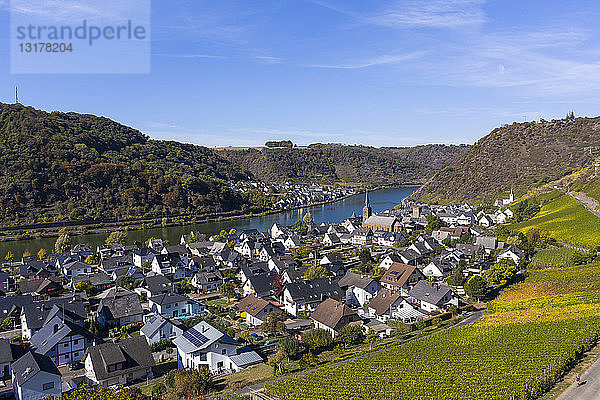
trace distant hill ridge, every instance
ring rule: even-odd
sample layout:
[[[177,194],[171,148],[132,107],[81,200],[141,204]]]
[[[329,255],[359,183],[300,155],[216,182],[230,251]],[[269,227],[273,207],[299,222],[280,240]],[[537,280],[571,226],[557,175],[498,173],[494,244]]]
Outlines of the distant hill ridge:
[[[515,123],[495,129],[470,147],[466,153],[438,172],[424,185],[413,194],[413,198],[433,202],[468,202],[492,201],[500,196],[506,196],[512,187],[518,197],[530,189],[558,179],[590,164],[600,156],[600,118],[596,118],[568,118],[546,122],[535,122]]]

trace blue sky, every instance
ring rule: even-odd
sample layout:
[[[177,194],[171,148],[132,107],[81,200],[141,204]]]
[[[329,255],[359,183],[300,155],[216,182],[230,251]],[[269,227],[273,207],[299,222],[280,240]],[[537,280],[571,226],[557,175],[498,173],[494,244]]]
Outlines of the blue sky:
[[[472,143],[500,124],[526,120],[561,118],[572,109],[576,115],[596,116],[600,114],[600,44],[599,31],[600,3],[593,1],[432,0],[414,1],[334,0],[272,0],[268,1],[188,0],[152,1],[152,62],[150,74],[88,74],[28,75],[10,74],[9,49],[9,1],[0,0],[0,101],[12,102],[15,84],[19,86],[21,103],[47,110],[73,111],[106,116],[134,127],[155,138],[177,140],[209,146],[226,145],[260,145],[270,139],[289,139],[300,144],[319,142],[395,146],[435,143]],[[63,0],[65,11],[86,0]]]

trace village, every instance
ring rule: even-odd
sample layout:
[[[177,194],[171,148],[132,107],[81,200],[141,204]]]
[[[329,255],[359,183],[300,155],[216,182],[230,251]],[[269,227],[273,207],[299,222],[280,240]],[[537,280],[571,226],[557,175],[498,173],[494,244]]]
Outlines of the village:
[[[334,345],[351,346],[369,340],[383,340],[394,335],[399,326],[412,329],[442,318],[469,314],[467,305],[479,299],[475,291],[465,289],[466,281],[485,274],[498,263],[522,266],[527,254],[514,244],[503,243],[489,229],[510,220],[514,215],[507,206],[515,200],[512,194],[491,207],[473,207],[466,204],[437,206],[407,201],[390,210],[373,214],[367,191],[361,215],[350,215],[344,222],[315,224],[309,212],[292,226],[273,225],[268,232],[230,230],[207,238],[202,232],[191,232],[174,245],[150,237],[143,247],[119,242],[118,230],[110,243],[93,249],[84,244],[70,245],[68,251],[25,256],[5,262],[0,276],[0,348],[0,395],[24,399],[58,396],[83,384],[93,387],[160,387],[169,370],[206,369],[215,377],[231,375],[266,362],[278,373],[284,373],[281,351],[298,354],[305,350],[304,367],[314,365],[315,349]]]

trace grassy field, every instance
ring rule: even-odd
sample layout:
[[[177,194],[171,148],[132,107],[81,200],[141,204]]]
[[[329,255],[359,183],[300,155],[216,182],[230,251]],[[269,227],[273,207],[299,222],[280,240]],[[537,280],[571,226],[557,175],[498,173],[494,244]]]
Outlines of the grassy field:
[[[538,213],[533,219],[510,225],[508,229],[519,231],[526,233],[532,229],[537,229],[549,236],[558,240],[591,247],[595,247],[600,245],[600,220],[568,195],[562,195],[546,202]]]
[[[597,327],[600,322],[600,266],[585,266],[533,271],[527,280],[505,291],[492,303],[483,319],[473,325],[449,331],[437,336],[412,342],[351,363],[322,370],[270,386],[268,390],[283,400],[310,399],[394,399],[506,399],[513,395],[515,399],[537,398],[552,387],[598,339]]]
[[[577,250],[569,248],[563,247],[558,248],[553,248],[543,249],[537,252],[531,261],[528,268],[542,268],[560,266],[569,266],[571,262],[571,258],[577,253]]]

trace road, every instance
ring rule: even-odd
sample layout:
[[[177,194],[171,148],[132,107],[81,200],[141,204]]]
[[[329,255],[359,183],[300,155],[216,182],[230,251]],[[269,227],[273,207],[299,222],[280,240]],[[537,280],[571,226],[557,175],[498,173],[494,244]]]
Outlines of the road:
[[[600,359],[599,359],[581,375],[581,384],[579,387],[575,382],[556,400],[595,400],[600,399]]]
[[[276,381],[287,380],[298,376],[302,376],[308,373],[324,368],[328,368],[348,363],[357,359],[371,356],[390,349],[391,348],[384,348],[374,352],[354,357],[341,361],[318,367],[314,369],[301,371],[296,373],[273,379],[260,383],[249,386],[230,392],[237,395],[247,395],[253,392],[261,391],[266,385],[270,385]],[[448,330],[454,329],[471,324],[479,320],[483,316],[484,312],[483,309],[475,312],[471,315],[458,323],[446,329],[415,339],[413,340],[420,340],[441,334]],[[218,396],[212,396],[207,399],[213,399]],[[225,394],[224,393],[219,395],[221,396]]]

